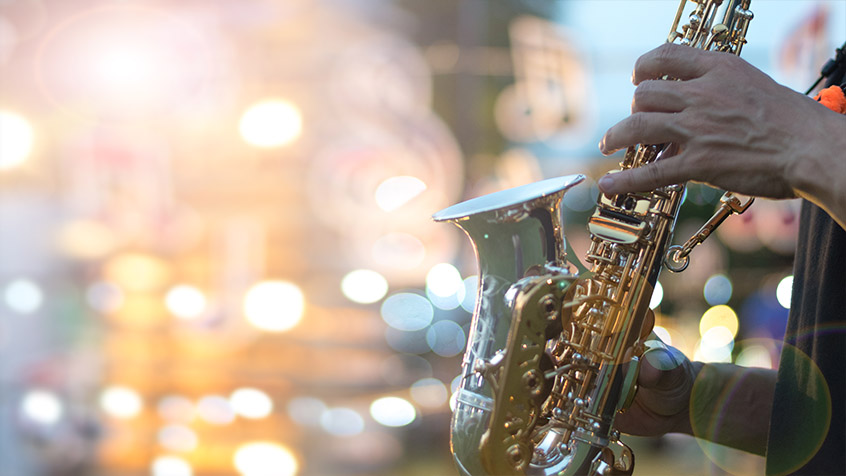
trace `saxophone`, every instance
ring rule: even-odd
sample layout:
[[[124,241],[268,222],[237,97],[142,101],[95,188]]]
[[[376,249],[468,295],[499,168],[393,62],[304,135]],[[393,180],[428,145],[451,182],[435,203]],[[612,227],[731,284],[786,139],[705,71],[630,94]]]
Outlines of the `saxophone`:
[[[587,225],[592,241],[585,258],[590,270],[571,258],[562,228],[560,203],[565,192],[585,180],[582,174],[550,179],[472,199],[439,211],[432,218],[458,225],[472,241],[479,270],[479,287],[451,423],[451,450],[460,473],[467,475],[593,475],[632,474],[635,457],[614,428],[615,415],[632,403],[642,354],[655,344],[641,332],[652,292],[663,264],[673,271],[682,271],[687,265],[689,252],[706,238],[727,216],[744,211],[751,203],[726,192],[716,213],[686,244],[669,246],[686,185],[676,184],[645,193],[601,195]],[[687,24],[677,28],[690,0],[681,0],[668,40],[703,49],[740,54],[751,18],[750,0],[726,0],[720,22],[717,14],[723,0],[694,0]],[[641,144],[628,149],[620,166],[624,170],[662,159],[669,146]]]

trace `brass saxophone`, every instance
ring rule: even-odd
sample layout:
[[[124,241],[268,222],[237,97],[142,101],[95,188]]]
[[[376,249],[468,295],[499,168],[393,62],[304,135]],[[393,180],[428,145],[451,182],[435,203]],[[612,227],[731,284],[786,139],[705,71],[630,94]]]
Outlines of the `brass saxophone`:
[[[685,187],[684,183],[642,193],[601,196],[588,224],[592,242],[585,258],[591,269],[584,269],[577,260],[568,260],[567,245],[562,228],[560,203],[565,192],[585,179],[581,174],[550,179],[468,200],[434,214],[433,219],[455,223],[468,235],[475,249],[479,271],[479,288],[451,424],[451,450],[462,475],[593,475],[632,474],[635,457],[614,428],[614,418],[634,397],[640,358],[652,343],[640,334],[662,263],[675,272],[686,268],[690,251],[730,214],[741,212],[752,203],[726,193],[716,214],[684,245],[669,246]],[[718,21],[719,0],[690,0],[694,4],[686,25],[678,27],[689,0],[681,0],[668,40],[703,49],[740,54],[751,18],[750,0],[727,0]],[[620,165],[623,170],[660,160],[668,144],[631,146]]]

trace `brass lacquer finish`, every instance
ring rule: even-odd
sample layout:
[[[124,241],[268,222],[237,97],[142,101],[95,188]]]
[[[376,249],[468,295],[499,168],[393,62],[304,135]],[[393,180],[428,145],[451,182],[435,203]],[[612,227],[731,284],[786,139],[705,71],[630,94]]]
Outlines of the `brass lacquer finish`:
[[[468,475],[592,475],[631,474],[635,457],[614,428],[614,417],[632,401],[640,357],[651,344],[643,341],[642,326],[662,262],[675,271],[686,268],[689,253],[728,215],[744,211],[749,204],[727,193],[717,214],[683,246],[669,247],[685,184],[663,187],[651,192],[601,196],[588,224],[592,242],[585,258],[590,270],[576,275],[568,260],[558,205],[564,192],[582,180],[581,175],[557,178],[474,199],[436,213],[435,220],[454,222],[468,234],[478,254],[480,285],[451,426],[451,447],[460,471]],[[682,0],[668,40],[703,49],[740,53],[751,16],[748,0],[694,0],[687,24],[678,27],[690,0]],[[661,160],[667,145],[639,145],[628,148],[620,168],[627,169]]]

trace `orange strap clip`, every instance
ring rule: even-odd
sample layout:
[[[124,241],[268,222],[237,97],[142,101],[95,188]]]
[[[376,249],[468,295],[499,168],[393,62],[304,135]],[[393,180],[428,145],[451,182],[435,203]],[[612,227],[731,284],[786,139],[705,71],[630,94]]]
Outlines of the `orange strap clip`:
[[[835,112],[842,114],[846,114],[846,95],[840,86],[833,85],[820,91],[818,95],[814,99],[821,103],[821,104]]]

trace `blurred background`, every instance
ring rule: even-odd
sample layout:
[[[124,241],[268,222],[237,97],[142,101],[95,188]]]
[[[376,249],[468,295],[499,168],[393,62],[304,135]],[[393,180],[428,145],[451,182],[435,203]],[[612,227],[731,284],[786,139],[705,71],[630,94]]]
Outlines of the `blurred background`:
[[[676,1],[432,0],[0,0],[0,475],[453,475],[448,445],[450,404],[475,300],[476,263],[469,242],[456,227],[430,222],[431,213],[466,198],[558,175],[583,172],[590,178],[563,199],[568,239],[581,257],[588,241],[585,225],[597,193],[594,181],[621,159],[600,157],[596,145],[606,129],[627,115],[633,90],[629,78],[636,57],[664,41],[675,13]],[[789,304],[798,202],[760,200],[693,253],[691,267],[681,275],[663,274],[654,300],[659,334],[693,358],[772,368],[778,353]],[[804,91],[846,36],[846,1],[757,1],[743,57],[789,87]],[[686,437],[628,438],[639,459],[635,474],[761,474],[763,460]],[[678,225],[676,242],[682,242],[713,212],[721,191],[692,184]]]

